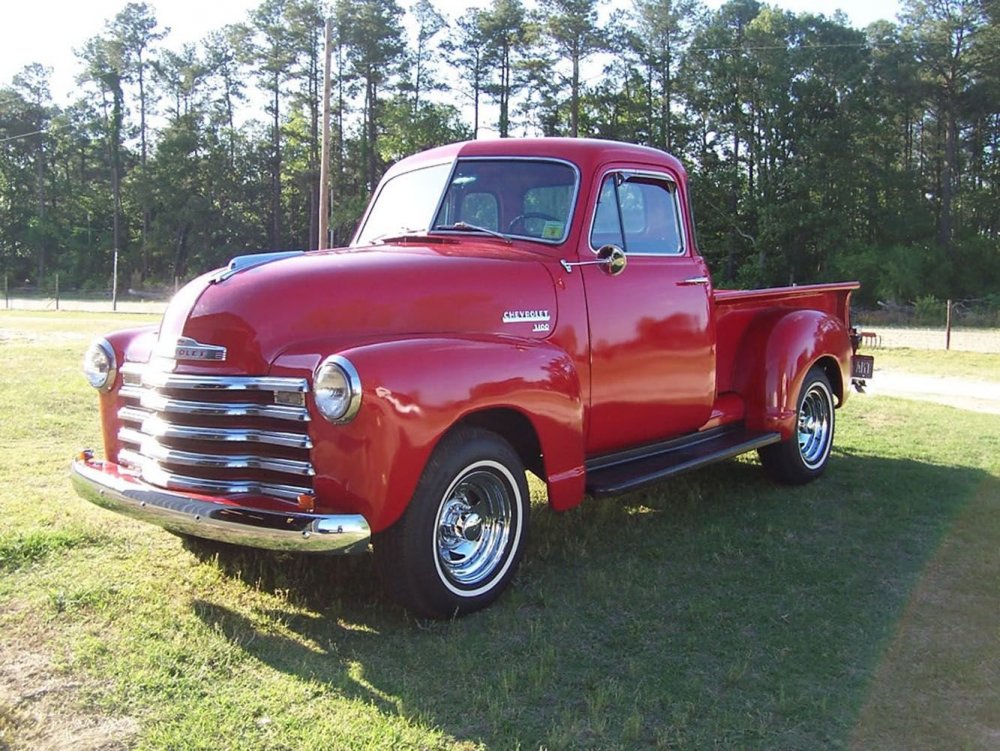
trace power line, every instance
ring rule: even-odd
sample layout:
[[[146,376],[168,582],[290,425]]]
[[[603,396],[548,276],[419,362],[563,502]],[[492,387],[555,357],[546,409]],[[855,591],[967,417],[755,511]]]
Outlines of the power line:
[[[49,132],[44,129],[17,135],[4,138],[0,138],[0,144],[29,137],[35,135],[43,134]]]
[[[692,46],[678,52],[739,52],[784,50],[791,51],[811,49],[861,48],[882,49],[894,47],[923,45],[924,46],[951,47],[948,42],[920,42],[905,40],[894,40],[885,42],[873,41],[837,43],[813,43],[778,45],[746,45],[722,47],[698,47]]]

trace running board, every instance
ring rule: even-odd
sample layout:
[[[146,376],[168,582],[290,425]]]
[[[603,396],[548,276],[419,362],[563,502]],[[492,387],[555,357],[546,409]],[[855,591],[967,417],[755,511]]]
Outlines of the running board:
[[[661,443],[595,458],[587,463],[587,492],[594,496],[609,496],[629,492],[678,474],[739,455],[780,441],[780,434],[776,432],[749,432],[741,428],[722,427]]]

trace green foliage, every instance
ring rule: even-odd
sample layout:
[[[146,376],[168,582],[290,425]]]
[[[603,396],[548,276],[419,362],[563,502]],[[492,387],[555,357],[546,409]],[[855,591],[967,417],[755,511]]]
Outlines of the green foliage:
[[[918,325],[933,326],[940,326],[945,323],[946,315],[946,304],[932,295],[928,295],[917,298],[915,302],[915,321]]]
[[[910,304],[920,297],[978,299],[1000,288],[1000,62],[1000,33],[990,5],[967,0],[941,4],[906,0],[900,20],[854,30],[841,17],[789,12],[752,0],[733,0],[711,11],[695,0],[637,0],[603,18],[593,0],[499,0],[449,20],[428,0],[412,3],[409,26],[397,0],[337,1],[330,9],[315,0],[266,0],[199,44],[171,49],[150,5],[130,2],[79,49],[83,67],[78,100],[62,107],[52,103],[46,68],[31,64],[0,91],[0,154],[0,272],[39,283],[58,272],[67,287],[108,287],[113,247],[119,249],[122,279],[173,284],[241,252],[318,246],[320,120],[325,15],[333,15],[331,233],[339,244],[350,238],[371,190],[389,164],[414,151],[491,131],[501,135],[598,136],[650,145],[676,153],[690,169],[700,246],[720,286],[804,283],[847,277],[864,281],[858,302]]]
[[[14,534],[5,532],[0,535],[0,570],[13,570],[42,560],[50,555],[89,542],[87,535],[80,532],[36,528],[20,533]]]

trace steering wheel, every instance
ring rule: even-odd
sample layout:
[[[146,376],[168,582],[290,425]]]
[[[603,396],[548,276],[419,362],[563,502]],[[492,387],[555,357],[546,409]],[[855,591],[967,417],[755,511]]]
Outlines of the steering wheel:
[[[516,227],[520,224],[525,231],[526,229],[524,222],[532,219],[545,221],[560,222],[558,218],[545,212],[529,211],[515,216],[507,226],[507,233],[514,233]]]

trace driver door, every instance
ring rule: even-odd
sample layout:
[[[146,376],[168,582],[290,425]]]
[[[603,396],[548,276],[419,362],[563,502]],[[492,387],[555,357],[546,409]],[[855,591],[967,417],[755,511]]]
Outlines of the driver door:
[[[711,289],[707,268],[688,238],[678,183],[671,175],[620,168],[603,174],[589,236],[582,239],[581,260],[589,260],[603,245],[615,245],[626,251],[627,267],[619,274],[612,276],[604,265],[580,266],[585,283],[590,331],[591,385],[588,455],[600,454],[662,440],[697,430],[708,420],[715,397],[715,338],[710,305]]]

